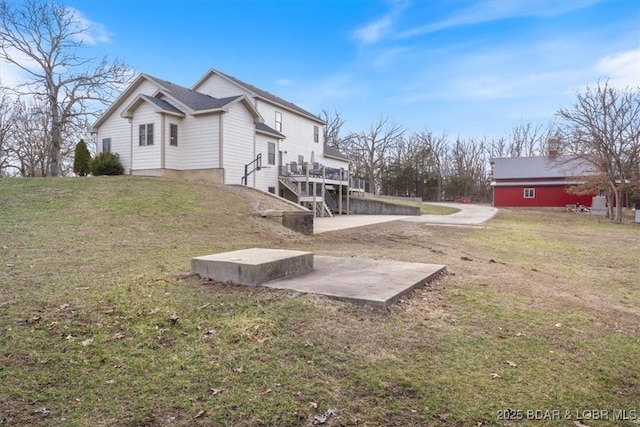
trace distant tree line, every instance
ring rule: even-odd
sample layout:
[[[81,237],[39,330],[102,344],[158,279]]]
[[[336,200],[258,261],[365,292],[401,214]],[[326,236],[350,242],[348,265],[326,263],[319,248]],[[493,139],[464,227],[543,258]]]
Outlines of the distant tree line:
[[[577,193],[603,192],[609,199],[608,206],[617,206],[616,211],[610,211],[610,218],[621,221],[622,198],[624,193],[640,196],[640,88],[617,89],[604,82],[599,82],[597,86],[576,94],[577,101],[572,108],[560,108],[556,114],[556,120],[543,125],[524,120],[514,126],[509,135],[495,138],[481,137],[451,137],[446,134],[435,134],[428,130],[410,133],[387,117],[381,117],[366,131],[352,133],[342,136],[342,128],[346,122],[341,113],[324,111],[320,115],[327,123],[325,130],[327,144],[341,151],[353,161],[353,173],[366,181],[366,192],[398,196],[419,197],[426,201],[458,200],[468,198],[474,201],[491,201],[491,173],[489,159],[503,157],[523,157],[545,155],[552,151],[559,155],[565,154],[581,158],[599,172],[596,176],[584,177],[586,183],[573,189]]]

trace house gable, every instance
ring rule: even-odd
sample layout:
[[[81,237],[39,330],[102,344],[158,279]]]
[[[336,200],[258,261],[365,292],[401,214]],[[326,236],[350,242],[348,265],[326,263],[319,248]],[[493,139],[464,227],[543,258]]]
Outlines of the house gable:
[[[255,99],[259,99],[267,103],[273,104],[274,107],[284,109],[293,112],[322,125],[326,123],[315,115],[296,105],[279,97],[234,77],[211,68],[193,87],[193,90],[208,92],[210,90],[217,90],[218,92],[223,89],[229,93],[237,93],[239,91],[248,95]],[[212,83],[214,79],[218,79],[216,83]]]

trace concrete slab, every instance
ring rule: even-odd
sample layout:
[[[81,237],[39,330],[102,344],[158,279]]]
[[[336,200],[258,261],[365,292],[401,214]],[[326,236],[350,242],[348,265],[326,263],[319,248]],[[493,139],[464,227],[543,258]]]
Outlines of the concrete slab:
[[[393,303],[415,288],[424,285],[446,271],[446,267],[442,265],[356,258],[341,258],[315,255],[314,260],[314,271],[297,276],[274,280],[264,283],[263,286],[280,289],[289,289],[301,292],[317,294],[349,302],[361,303],[383,308]]]
[[[333,217],[318,217],[314,218],[314,234],[369,225],[409,218],[407,216],[395,215],[337,215]]]
[[[253,248],[192,258],[191,263],[191,273],[201,275],[199,276],[224,282],[229,281],[240,284],[255,285],[271,280],[304,273],[312,271],[314,267],[313,253],[301,251],[273,249]]]

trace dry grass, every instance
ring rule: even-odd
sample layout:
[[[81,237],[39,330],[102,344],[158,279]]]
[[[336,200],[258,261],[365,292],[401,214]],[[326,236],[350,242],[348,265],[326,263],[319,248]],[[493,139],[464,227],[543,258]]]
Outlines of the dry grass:
[[[571,425],[584,410],[608,410],[608,421],[579,420],[586,425],[638,425],[637,420],[613,420],[613,410],[627,410],[630,419],[640,411],[640,293],[639,282],[640,230],[636,224],[615,225],[586,216],[556,212],[504,210],[484,228],[440,227],[416,223],[397,222],[306,237],[296,235],[253,215],[251,202],[220,187],[147,179],[0,180],[0,425],[73,426],[312,425],[314,417],[327,416],[327,425],[513,425],[499,418],[508,407],[516,411],[560,410],[561,420],[530,421],[532,425]],[[366,257],[447,264],[449,275],[384,312],[307,295],[204,281],[187,275],[190,256],[260,246],[314,250],[318,254]]]

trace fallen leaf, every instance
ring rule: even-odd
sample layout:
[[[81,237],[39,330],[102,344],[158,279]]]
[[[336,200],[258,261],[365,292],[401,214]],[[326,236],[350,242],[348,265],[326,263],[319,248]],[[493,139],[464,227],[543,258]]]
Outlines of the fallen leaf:
[[[207,303],[203,305],[199,307],[198,306],[198,310],[202,310],[206,308],[211,304],[209,303]]]
[[[178,322],[179,318],[180,317],[176,314],[174,313],[170,315],[168,319],[172,324],[176,324]]]
[[[119,332],[115,334],[114,333],[113,339],[118,340],[122,339],[126,336],[125,335],[123,332]]]
[[[86,339],[81,342],[82,346],[87,346],[93,342],[94,340],[94,338],[90,338]]]
[[[556,328],[560,328],[562,327],[562,323],[556,323],[555,326]]]
[[[46,408],[47,407],[43,407],[38,409],[33,412],[34,414],[38,414],[43,417],[50,415],[51,411]]]
[[[310,409],[311,408],[316,409],[318,408],[318,404],[315,402],[309,402]]]
[[[210,388],[209,391],[214,395],[216,395],[220,393],[221,391],[221,389],[214,388]]]
[[[239,367],[233,368],[233,372],[237,372],[239,373],[243,372],[243,368],[241,366]]]
[[[589,426],[582,423],[578,421],[574,421],[573,424],[577,427],[589,427]]]
[[[111,385],[111,384],[115,384],[115,380],[108,380],[104,382],[104,384]]]
[[[518,365],[514,362],[512,361],[508,361],[507,359],[506,363],[510,366],[514,368],[518,367],[516,366]]]
[[[203,410],[199,411],[194,417],[195,419],[199,418],[205,414],[205,411]]]
[[[499,374],[495,373],[491,373],[490,376],[494,379],[498,379],[502,377]]]
[[[466,256],[463,256],[462,255],[461,260],[468,261],[473,261],[472,259]]]

